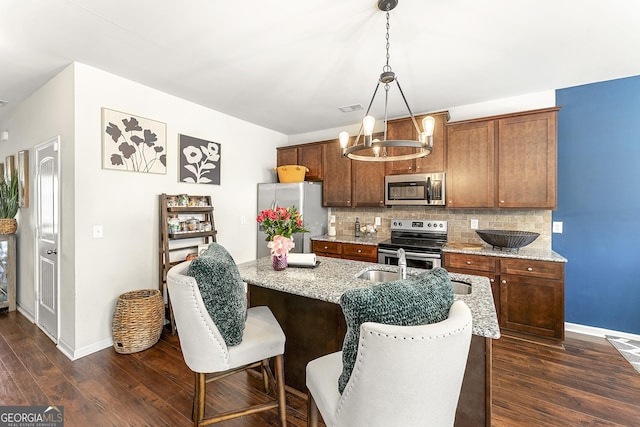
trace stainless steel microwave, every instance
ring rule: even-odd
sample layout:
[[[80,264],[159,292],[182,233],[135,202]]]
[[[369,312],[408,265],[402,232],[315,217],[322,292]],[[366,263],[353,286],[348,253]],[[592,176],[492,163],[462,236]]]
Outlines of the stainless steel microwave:
[[[445,172],[439,172],[437,173],[393,175],[385,176],[385,205],[432,206],[445,206]]]

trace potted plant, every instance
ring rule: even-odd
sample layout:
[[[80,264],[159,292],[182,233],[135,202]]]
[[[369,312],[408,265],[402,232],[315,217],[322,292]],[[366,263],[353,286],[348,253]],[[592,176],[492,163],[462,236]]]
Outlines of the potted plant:
[[[18,191],[18,175],[15,170],[10,176],[8,181],[5,176],[0,178],[0,234],[14,234],[17,229],[17,221],[15,217],[18,211],[19,206]]]

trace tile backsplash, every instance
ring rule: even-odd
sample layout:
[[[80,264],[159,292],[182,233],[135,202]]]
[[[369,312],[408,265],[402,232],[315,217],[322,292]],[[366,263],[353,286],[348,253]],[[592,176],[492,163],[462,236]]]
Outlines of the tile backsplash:
[[[452,243],[484,243],[470,227],[471,219],[478,219],[478,229],[492,229],[530,231],[540,233],[539,237],[527,247],[534,249],[551,250],[552,226],[552,215],[550,210],[481,209],[459,209],[412,207],[394,208],[331,208],[331,215],[335,215],[336,219],[335,226],[337,235],[353,235],[356,217],[361,225],[374,224],[375,217],[380,217],[381,225],[377,227],[377,234],[380,239],[390,238],[390,223],[392,219],[448,220],[448,241]]]

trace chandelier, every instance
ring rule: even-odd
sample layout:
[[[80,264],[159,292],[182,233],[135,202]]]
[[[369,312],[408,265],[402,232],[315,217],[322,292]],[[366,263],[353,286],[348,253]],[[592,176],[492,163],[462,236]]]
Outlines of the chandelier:
[[[345,130],[339,134],[342,156],[355,160],[366,161],[390,161],[409,160],[424,157],[431,153],[433,146],[433,134],[435,119],[427,115],[422,121],[422,132],[419,127],[418,123],[411,110],[397,78],[390,65],[389,42],[389,12],[397,6],[399,0],[378,0],[378,10],[386,12],[386,63],[377,83],[357,136],[352,145],[349,145],[349,135]],[[388,101],[390,85],[395,82],[419,137],[418,140],[387,140],[388,110]],[[379,88],[381,84],[384,84],[385,97],[384,102],[384,123],[383,140],[373,139],[373,132],[375,124],[375,118],[369,114]],[[386,147],[408,147],[417,149],[412,153],[400,155],[387,155]],[[367,149],[370,154],[365,154]],[[359,142],[362,136],[363,141]]]

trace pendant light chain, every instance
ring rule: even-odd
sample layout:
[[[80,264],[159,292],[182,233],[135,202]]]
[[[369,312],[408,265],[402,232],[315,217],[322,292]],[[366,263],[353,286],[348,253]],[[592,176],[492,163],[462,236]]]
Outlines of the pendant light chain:
[[[389,35],[390,24],[389,21],[390,15],[388,11],[386,13],[386,64],[383,68],[383,71],[391,71],[391,68],[389,64],[390,57],[389,48],[390,48]]]

